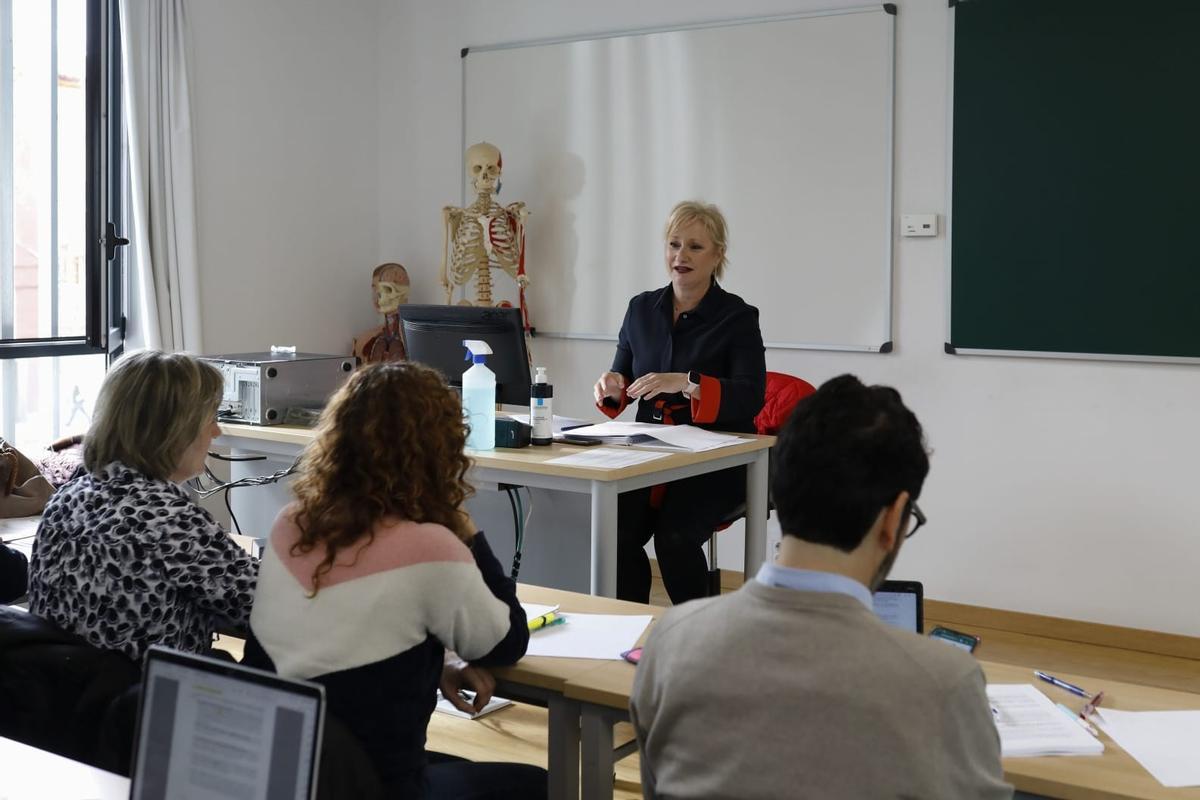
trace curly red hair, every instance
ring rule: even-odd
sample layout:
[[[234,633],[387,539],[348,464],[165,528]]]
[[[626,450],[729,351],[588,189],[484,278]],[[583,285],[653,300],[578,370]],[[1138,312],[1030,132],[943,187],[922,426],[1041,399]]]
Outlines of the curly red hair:
[[[371,542],[375,525],[387,517],[446,526],[467,543],[474,534],[459,506],[474,491],[464,479],[471,462],[463,452],[467,431],[459,399],[438,372],[413,362],[368,365],[356,371],[330,401],[318,423],[315,439],[302,454],[300,476],[293,486],[299,504],[295,519],[301,533],[292,554],[323,547],[326,555],[314,571],[314,593],[319,589],[320,578],[331,570],[338,552],[361,541]]]

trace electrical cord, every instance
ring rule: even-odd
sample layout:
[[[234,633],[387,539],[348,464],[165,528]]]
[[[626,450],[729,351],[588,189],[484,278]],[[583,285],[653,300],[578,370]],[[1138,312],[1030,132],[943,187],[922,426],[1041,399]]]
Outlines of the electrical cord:
[[[271,474],[244,478],[228,482],[222,482],[206,464],[204,474],[212,484],[206,486],[200,476],[190,479],[187,483],[202,500],[220,492],[243,486],[261,486],[277,482],[297,471],[300,461],[299,456],[291,465],[284,469]],[[209,452],[209,456],[225,461],[242,461],[265,460],[265,456],[225,456]]]
[[[230,517],[235,533],[242,535],[240,527],[232,508],[230,496],[231,493],[227,490],[224,496],[224,501]]]
[[[523,535],[521,520],[518,508],[519,498],[519,492],[513,487],[505,487],[505,491],[508,497],[512,511],[514,528],[514,554],[510,574],[511,578],[515,580],[518,576],[520,567]]]
[[[515,545],[511,576],[514,580],[518,577],[523,551],[525,534],[533,507],[532,490],[528,487],[504,487],[509,496],[510,503],[513,507],[515,538]],[[525,488],[528,499],[528,505],[522,502],[520,488]]]

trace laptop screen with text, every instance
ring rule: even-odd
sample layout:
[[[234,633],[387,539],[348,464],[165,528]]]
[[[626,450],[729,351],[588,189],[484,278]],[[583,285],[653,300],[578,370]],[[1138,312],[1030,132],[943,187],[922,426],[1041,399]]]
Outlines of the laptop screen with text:
[[[143,684],[131,798],[135,800],[167,800],[184,797],[196,800],[235,798],[242,800],[312,800],[323,721],[323,690],[319,685],[289,680],[238,665],[155,647],[147,655]]]

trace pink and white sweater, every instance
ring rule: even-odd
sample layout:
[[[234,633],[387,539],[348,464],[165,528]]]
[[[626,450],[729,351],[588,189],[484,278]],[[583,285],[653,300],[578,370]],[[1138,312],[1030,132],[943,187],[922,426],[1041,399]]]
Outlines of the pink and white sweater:
[[[284,676],[318,681],[325,685],[329,711],[357,736],[386,783],[395,786],[419,782],[424,765],[425,730],[434,707],[446,647],[475,664],[512,664],[524,654],[528,641],[527,621],[516,597],[516,584],[505,575],[482,533],[476,534],[469,548],[444,526],[389,519],[375,526],[374,536],[340,552],[331,571],[322,576],[320,590],[313,596],[313,572],[325,554],[319,550],[296,556],[290,550],[299,538],[294,505],[284,509],[275,522],[261,563],[245,663],[271,669]]]

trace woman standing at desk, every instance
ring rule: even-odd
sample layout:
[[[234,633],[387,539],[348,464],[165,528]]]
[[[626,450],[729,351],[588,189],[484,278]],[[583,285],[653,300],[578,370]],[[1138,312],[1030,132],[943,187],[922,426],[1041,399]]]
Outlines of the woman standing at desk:
[[[727,226],[722,213],[713,205],[684,201],[673,208],[665,228],[665,264],[671,283],[666,287],[637,295],[630,301],[620,333],[611,371],[602,374],[593,389],[598,407],[611,418],[620,414],[632,399],[638,401],[637,421],[667,424],[690,424],[721,431],[755,433],[754,418],[764,403],[766,367],[757,309],[719,287],[726,266]],[[653,537],[665,587],[675,605],[706,594],[706,563],[702,546],[722,519],[745,501],[745,466],[619,495],[617,597],[648,603],[651,575],[645,544]]]

